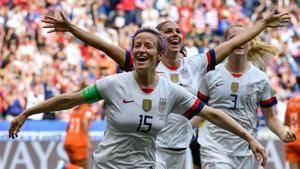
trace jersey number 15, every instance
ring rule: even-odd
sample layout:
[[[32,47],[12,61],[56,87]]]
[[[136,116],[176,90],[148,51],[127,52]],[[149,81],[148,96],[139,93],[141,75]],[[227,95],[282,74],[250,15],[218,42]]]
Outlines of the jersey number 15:
[[[152,126],[152,122],[151,124],[150,119],[154,119],[153,118],[152,116],[144,115],[139,115],[140,121],[139,119],[139,124],[137,130],[138,131],[146,133],[150,131]],[[145,126],[145,128],[142,128],[142,126]]]

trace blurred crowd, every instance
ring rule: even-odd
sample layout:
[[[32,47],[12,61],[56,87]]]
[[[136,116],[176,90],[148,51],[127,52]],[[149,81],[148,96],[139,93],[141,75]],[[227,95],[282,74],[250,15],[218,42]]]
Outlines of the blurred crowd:
[[[82,82],[89,84],[105,76],[121,72],[117,64],[102,52],[86,45],[68,33],[47,33],[47,29],[42,28],[41,19],[47,14],[59,16],[59,11],[65,12],[70,20],[75,24],[114,44],[130,50],[130,36],[141,26],[155,26],[162,21],[169,20],[176,21],[183,32],[185,46],[189,57],[204,52],[222,42],[223,33],[229,26],[234,24],[249,25],[261,18],[276,6],[279,11],[289,10],[292,21],[288,27],[276,29],[268,29],[260,35],[260,39],[277,47],[279,52],[277,56],[271,56],[265,60],[266,70],[279,101],[277,111],[281,119],[283,118],[287,100],[298,90],[295,84],[300,62],[300,2],[295,0],[165,0],[0,0],[0,120],[10,120],[23,110],[55,95],[62,93],[80,90]],[[36,115],[31,118],[37,120],[46,119],[66,119],[69,113],[57,112],[50,112],[43,115]],[[102,109],[103,103],[92,104],[97,119],[103,119],[104,115]]]

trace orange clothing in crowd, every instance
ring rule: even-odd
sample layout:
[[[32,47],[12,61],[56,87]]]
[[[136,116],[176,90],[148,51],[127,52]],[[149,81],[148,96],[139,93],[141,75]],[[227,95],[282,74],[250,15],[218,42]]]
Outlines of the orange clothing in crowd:
[[[288,101],[288,103],[287,108],[285,116],[285,123],[295,132],[297,136],[297,140],[293,142],[287,143],[285,145],[286,157],[287,161],[292,162],[300,162],[300,95],[298,95],[293,97]]]
[[[90,126],[91,121],[93,116],[92,110],[88,104],[83,104],[73,109],[73,110],[70,115],[70,117],[67,129],[64,145],[64,147],[70,159],[74,160],[78,160],[87,158],[88,156],[89,141],[88,134],[88,130],[87,130]],[[86,121],[86,125],[85,123],[84,121]]]

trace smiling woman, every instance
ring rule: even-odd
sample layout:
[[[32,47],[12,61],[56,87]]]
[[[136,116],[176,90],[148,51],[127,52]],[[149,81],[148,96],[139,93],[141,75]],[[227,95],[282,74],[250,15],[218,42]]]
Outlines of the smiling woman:
[[[264,117],[267,125],[282,141],[287,142],[294,141],[296,137],[294,132],[288,127],[284,127],[277,117],[273,107],[276,105],[277,101],[276,97],[273,93],[269,80],[266,74],[253,65],[249,60],[248,51],[255,49],[251,54],[265,55],[269,52],[274,54],[270,45],[259,45],[257,44],[247,43],[235,49],[228,57],[228,61],[220,65],[214,70],[209,72],[203,77],[199,93],[199,97],[202,101],[207,102],[209,106],[220,109],[236,120],[253,135],[256,135],[257,119],[257,111],[259,105]],[[214,165],[217,168],[254,168],[254,159],[248,148],[248,143],[226,131],[207,121],[201,132],[206,134],[200,134],[199,139],[201,147],[200,155],[202,168],[209,168]],[[239,35],[239,34],[246,29],[239,25],[236,25],[229,28],[225,33],[224,39],[229,40]]]
[[[166,40],[162,34],[158,31],[156,29],[150,28],[143,28],[136,32],[132,40],[132,52],[135,63],[135,69],[139,69],[144,67],[144,69],[147,68],[152,71],[155,72],[156,66],[164,54],[165,55],[167,52],[167,44]],[[153,36],[153,34],[158,36]]]
[[[106,101],[105,112],[107,113],[106,124],[106,129],[103,141],[99,144],[98,148],[93,154],[93,159],[95,163],[94,168],[108,169],[113,168],[155,168],[156,136],[166,123],[166,118],[170,113],[179,114],[189,119],[196,115],[201,116],[218,125],[232,132],[246,140],[257,157],[259,153],[265,163],[266,157],[265,150],[249,133],[223,112],[207,107],[193,95],[180,86],[170,82],[168,79],[160,77],[156,74],[155,67],[157,62],[166,52],[166,41],[160,32],[152,28],[142,28],[136,32],[133,38],[133,46],[132,50],[134,61],[136,68],[133,72],[119,74],[104,78],[78,92],[72,93],[67,93],[54,97],[28,109],[23,112],[12,121],[9,131],[9,138],[16,138],[20,129],[28,116],[44,112],[54,111],[68,109],[86,103],[93,103],[103,99]]]

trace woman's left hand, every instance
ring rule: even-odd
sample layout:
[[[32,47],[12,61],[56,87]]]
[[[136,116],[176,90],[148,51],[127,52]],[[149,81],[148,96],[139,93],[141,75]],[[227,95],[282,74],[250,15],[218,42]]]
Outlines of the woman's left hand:
[[[273,10],[270,14],[265,17],[264,20],[266,23],[266,27],[273,27],[271,28],[280,27],[284,27],[288,25],[288,24],[291,20],[290,15],[289,17],[289,12],[276,13],[276,10]]]

